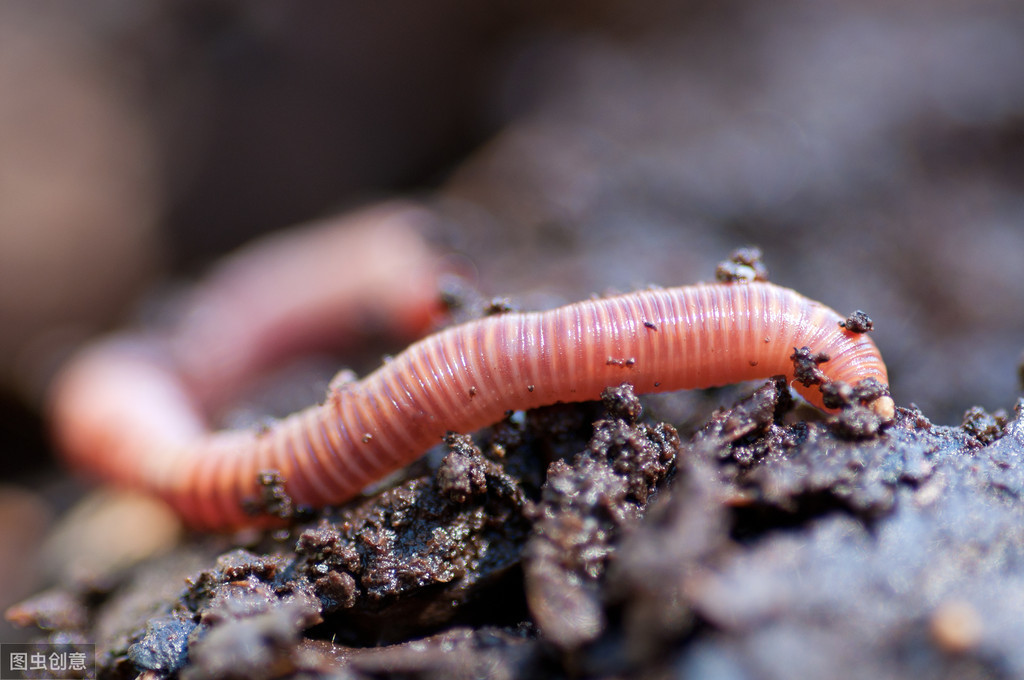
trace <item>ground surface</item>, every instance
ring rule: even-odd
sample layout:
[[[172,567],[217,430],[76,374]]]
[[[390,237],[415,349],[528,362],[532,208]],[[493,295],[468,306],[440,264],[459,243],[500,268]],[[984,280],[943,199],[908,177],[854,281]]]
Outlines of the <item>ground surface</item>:
[[[864,677],[1014,677],[1024,675],[1019,639],[1024,633],[1024,424],[1018,415],[1006,420],[980,412],[963,428],[933,426],[919,411],[900,409],[896,423],[879,435],[853,440],[838,419],[810,423],[793,419],[792,401],[779,383],[769,382],[683,440],[670,424],[649,422],[629,387],[609,390],[603,404],[553,407],[501,424],[478,439],[452,435],[441,463],[357,505],[241,547],[208,541],[104,583],[52,590],[12,610],[16,619],[48,629],[50,642],[96,641],[103,677],[134,678],[143,670],[186,678],[367,677]]]

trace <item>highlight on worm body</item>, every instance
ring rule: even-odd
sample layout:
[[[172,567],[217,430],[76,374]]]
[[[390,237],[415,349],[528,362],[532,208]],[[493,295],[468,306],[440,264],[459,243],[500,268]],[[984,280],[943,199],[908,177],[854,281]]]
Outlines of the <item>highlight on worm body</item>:
[[[167,500],[194,528],[225,529],[266,521],[245,511],[260,494],[260,473],[276,471],[295,503],[317,507],[345,502],[376,480],[416,459],[450,432],[470,432],[500,420],[506,411],[598,398],[604,388],[628,382],[640,393],[707,387],[785,374],[808,402],[827,410],[835,390],[822,392],[815,383],[877,386],[870,407],[885,421],[893,418],[885,364],[870,337],[831,309],[788,289],[760,281],[704,284],[640,292],[581,302],[544,312],[508,313],[454,326],[420,340],[361,380],[335,380],[325,400],[261,430],[211,431],[204,416],[254,373],[287,355],[323,344],[370,320],[408,334],[422,332],[439,310],[434,297],[442,262],[418,235],[430,215],[407,205],[388,205],[363,212],[339,224],[315,227],[259,245],[227,261],[197,293],[192,314],[166,333],[116,335],[84,349],[67,364],[55,384],[51,408],[57,445],[74,464],[107,480],[149,490]]]

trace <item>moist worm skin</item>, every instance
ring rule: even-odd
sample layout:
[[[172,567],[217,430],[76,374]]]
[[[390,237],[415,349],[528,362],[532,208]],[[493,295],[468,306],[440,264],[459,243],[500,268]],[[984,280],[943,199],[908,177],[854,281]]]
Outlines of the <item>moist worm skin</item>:
[[[871,377],[888,386],[886,368],[874,343],[865,335],[844,330],[839,313],[785,288],[762,282],[705,284],[647,291],[581,302],[545,312],[509,313],[452,327],[419,341],[363,379],[332,387],[325,402],[287,417],[266,430],[206,432],[191,413],[192,400],[174,372],[146,354],[147,345],[100,348],[79,363],[79,372],[122,370],[125,398],[150,400],[178,416],[134,423],[126,429],[103,432],[105,452],[97,455],[93,441],[68,452],[113,479],[151,489],[172,504],[192,526],[213,530],[258,523],[243,510],[245,503],[259,497],[258,473],[279,470],[293,501],[318,507],[346,501],[370,483],[416,459],[449,431],[470,432],[500,420],[506,412],[551,404],[598,399],[602,389],[629,381],[639,393],[708,387],[784,374],[793,377],[793,348],[806,346],[831,358],[818,366],[829,380],[855,383]],[[882,396],[872,406],[884,418],[892,419],[892,399]],[[819,390],[795,385],[807,400],[824,409]],[[79,376],[87,390],[89,376]]]

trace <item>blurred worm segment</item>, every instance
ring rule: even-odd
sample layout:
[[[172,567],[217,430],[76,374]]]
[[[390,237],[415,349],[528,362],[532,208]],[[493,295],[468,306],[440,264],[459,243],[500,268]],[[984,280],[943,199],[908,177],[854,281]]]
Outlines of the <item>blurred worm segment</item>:
[[[56,389],[54,413],[59,443],[71,459],[113,480],[150,489],[171,503],[194,527],[231,528],[261,521],[245,513],[244,504],[258,497],[260,471],[278,470],[294,502],[316,506],[345,502],[371,482],[413,461],[449,431],[469,432],[499,420],[507,410],[595,399],[605,387],[630,382],[641,393],[713,386],[783,374],[793,377],[793,349],[805,346],[830,358],[819,366],[828,380],[855,384],[870,377],[888,386],[886,368],[872,340],[841,327],[838,313],[793,291],[766,283],[706,284],[641,292],[579,303],[544,312],[506,314],[470,322],[426,337],[362,380],[333,386],[325,403],[291,415],[265,430],[209,432],[196,405],[214,391],[200,371],[224,371],[217,379],[230,381],[303,338],[287,334],[268,349],[258,332],[277,327],[284,309],[250,319],[240,312],[183,328],[169,344],[201,355],[213,348],[220,322],[238,355],[230,370],[205,363],[176,364],[161,355],[161,341],[113,339],[88,350],[70,365]],[[308,300],[297,281],[281,284],[300,295],[292,321],[307,332],[318,331],[318,320],[306,314],[337,314],[360,309],[356,293],[411,325],[430,316],[438,260],[415,239],[407,241],[412,254],[363,242],[364,250],[337,259],[312,257],[338,276],[357,274],[359,278],[332,288],[340,301]],[[246,281],[248,256],[243,255],[214,276],[211,306],[251,294],[226,284]],[[886,395],[871,404],[880,417],[892,419],[894,402]],[[271,264],[270,250],[264,253],[275,275],[299,275],[285,263]],[[300,238],[280,252],[300,261],[303,257]],[[819,390],[795,386],[809,401],[823,408]],[[377,213],[375,219],[393,226],[403,221]],[[281,290],[268,276],[260,282],[264,290]],[[318,282],[325,272],[310,270],[301,275]],[[358,260],[348,273],[343,267],[353,255]]]
[[[235,435],[210,435],[206,418],[263,371],[283,359],[311,351],[343,347],[352,338],[380,331],[403,337],[421,337],[441,315],[437,282],[444,263],[422,238],[435,219],[427,210],[398,202],[372,207],[338,219],[329,219],[257,241],[221,262],[184,302],[182,318],[168,332],[124,333],[105,338],[83,349],[66,364],[50,389],[50,414],[56,445],[74,465],[87,473],[128,486],[154,490],[174,504],[186,518],[197,512],[182,495],[175,477],[222,445],[215,442]]]
[[[207,413],[238,393],[244,383],[286,359],[317,351],[343,349],[352,339],[382,332],[405,338],[422,336],[441,315],[438,282],[443,260],[426,242],[423,235],[435,218],[426,210],[406,204],[387,203],[347,216],[264,237],[218,264],[184,304],[185,314],[170,335],[167,348],[189,393]]]

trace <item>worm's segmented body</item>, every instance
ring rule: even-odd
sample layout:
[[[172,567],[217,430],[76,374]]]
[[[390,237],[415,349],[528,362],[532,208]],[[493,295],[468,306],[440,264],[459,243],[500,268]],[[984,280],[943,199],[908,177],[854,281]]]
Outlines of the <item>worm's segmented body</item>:
[[[469,432],[499,420],[505,412],[561,402],[597,399],[603,388],[628,382],[640,393],[713,386],[783,374],[793,376],[792,349],[806,346],[831,358],[820,367],[828,379],[856,383],[869,377],[888,385],[886,368],[872,340],[843,328],[839,314],[788,289],[758,282],[702,285],[646,291],[574,304],[546,312],[504,314],[453,327],[418,342],[362,380],[332,388],[325,403],[294,414],[265,431],[202,432],[187,412],[189,402],[172,375],[144,357],[136,362],[139,374],[149,370],[151,388],[140,394],[138,380],[132,399],[147,399],[181,415],[155,423],[139,422],[144,432],[109,434],[107,458],[85,453],[111,477],[150,488],[168,500],[194,526],[213,528],[238,526],[254,521],[243,510],[244,502],[258,497],[258,473],[279,470],[294,501],[319,507],[350,499],[369,483],[417,458],[448,431]],[[872,405],[884,417],[892,417],[892,399],[883,396]],[[820,392],[797,386],[806,398],[821,408]],[[109,360],[123,363],[125,352],[112,353]]]
[[[827,379],[856,383],[870,377],[887,386],[886,369],[871,339],[840,327],[837,313],[792,291],[765,283],[708,284],[643,292],[577,303],[546,312],[504,314],[453,327],[421,340],[362,380],[333,386],[325,402],[288,417],[263,430],[210,432],[204,416],[273,362],[294,353],[326,346],[370,326],[407,334],[422,331],[436,310],[437,280],[443,261],[419,236],[433,218],[427,211],[401,203],[389,203],[257,243],[224,262],[190,300],[189,313],[170,332],[116,336],[86,348],[64,367],[53,388],[52,417],[58,446],[73,463],[108,480],[152,491],[167,500],[193,527],[228,528],[261,522],[244,511],[248,502],[258,499],[260,472],[277,470],[294,502],[316,506],[343,502],[377,479],[417,458],[450,431],[469,432],[499,420],[505,412],[555,403],[596,399],[604,388],[629,381],[639,393],[719,385],[794,372],[793,348],[805,346],[831,358],[819,367]],[[887,395],[871,405],[884,418],[892,418],[893,402]],[[796,386],[814,405],[823,406],[819,391]]]

